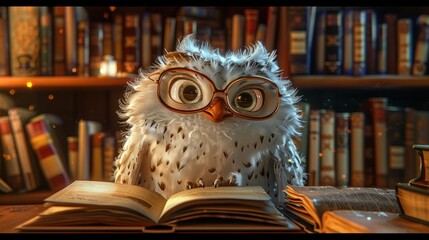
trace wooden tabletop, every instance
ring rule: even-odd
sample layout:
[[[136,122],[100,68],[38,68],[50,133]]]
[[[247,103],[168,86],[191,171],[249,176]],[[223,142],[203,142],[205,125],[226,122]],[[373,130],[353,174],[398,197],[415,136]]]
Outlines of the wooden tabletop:
[[[15,233],[19,232],[15,227],[34,217],[45,209],[41,203],[37,205],[0,205],[0,233]]]

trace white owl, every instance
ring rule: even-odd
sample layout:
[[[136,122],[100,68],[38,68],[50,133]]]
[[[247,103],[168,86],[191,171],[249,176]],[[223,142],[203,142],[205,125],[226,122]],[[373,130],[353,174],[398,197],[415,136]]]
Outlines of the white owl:
[[[187,35],[179,42],[176,50],[158,58],[158,62],[152,68],[140,71],[140,77],[130,83],[120,104],[119,115],[127,127],[124,133],[124,141],[115,163],[114,181],[118,183],[139,185],[158,192],[167,198],[174,193],[191,188],[208,186],[235,185],[240,186],[261,185],[273,199],[283,200],[282,191],[287,184],[303,186],[306,178],[303,170],[304,158],[300,156],[292,138],[300,136],[301,118],[296,105],[299,99],[289,80],[281,77],[281,71],[275,61],[275,52],[268,53],[260,42],[235,52],[220,53],[219,49],[213,49],[208,43],[199,41],[192,35]]]

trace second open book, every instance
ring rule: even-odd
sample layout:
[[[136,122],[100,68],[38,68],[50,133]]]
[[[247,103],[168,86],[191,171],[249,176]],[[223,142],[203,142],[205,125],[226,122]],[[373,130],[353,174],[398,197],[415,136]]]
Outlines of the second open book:
[[[117,231],[157,231],[162,229],[170,231],[229,230],[254,231],[262,230],[291,231],[299,231],[299,227],[279,212],[269,196],[260,186],[248,187],[209,187],[187,190],[177,193],[166,199],[158,193],[139,186],[99,181],[90,181],[78,180],[52,195],[46,199],[47,209],[36,217],[18,227],[22,231]]]

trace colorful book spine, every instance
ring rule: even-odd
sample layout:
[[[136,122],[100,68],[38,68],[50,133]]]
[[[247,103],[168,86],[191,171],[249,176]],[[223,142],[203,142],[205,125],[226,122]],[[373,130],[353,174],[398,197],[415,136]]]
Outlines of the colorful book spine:
[[[387,56],[388,58],[387,45],[388,41],[387,34],[388,26],[386,23],[382,23],[378,25],[378,40],[377,47],[378,45],[377,66],[377,73],[380,74],[387,74],[388,72],[387,70],[388,62]]]
[[[412,75],[416,75],[421,76],[426,74],[427,68],[429,41],[429,15],[420,15],[417,20],[418,34],[416,44],[414,52],[414,57],[412,69]]]
[[[77,31],[77,75],[80,76],[89,76],[90,71],[89,66],[90,55],[89,40],[89,21],[88,21],[83,20],[78,22]]]
[[[104,146],[103,145],[105,134],[104,132],[99,132],[95,133],[90,136],[91,146],[90,153],[91,151],[91,174],[90,179],[93,180],[103,180],[103,173],[104,167],[103,160],[103,150]]]
[[[151,22],[151,58],[153,62],[159,56],[163,53],[162,42],[162,15],[158,13],[152,13],[150,14]]]
[[[174,17],[166,17],[164,23],[163,43],[163,48],[168,51],[172,51],[175,50],[176,42],[175,34],[176,24],[176,18]]]
[[[397,67],[398,75],[411,75],[412,55],[412,29],[413,25],[410,18],[400,18],[397,22],[397,38],[398,42],[397,49]]]
[[[335,111],[331,109],[321,109],[321,153],[320,176],[320,185],[327,185],[336,186],[335,158]]]
[[[365,186],[364,163],[364,155],[365,151],[364,140],[364,132],[365,114],[362,112],[351,112],[350,115],[350,186],[361,187]]]
[[[305,6],[290,6],[288,12],[288,24],[289,46],[289,50],[290,72],[291,75],[302,74],[310,74],[310,64],[307,60],[307,46],[307,38],[308,30],[307,28],[308,14],[309,7]]]
[[[35,161],[36,161],[33,157],[30,144],[27,140],[27,135],[25,129],[25,125],[29,120],[30,118],[34,117],[36,113],[25,108],[19,108],[15,107],[9,109],[8,112],[11,127],[18,156],[17,156],[20,163],[21,170],[22,176],[24,180],[25,186],[28,191],[31,191],[39,187],[41,183],[41,177],[38,172],[36,166]]]
[[[278,6],[270,6],[268,7],[267,8],[267,22],[266,27],[267,25],[266,33],[264,41],[265,46],[267,50],[267,51],[272,52],[270,51],[274,50],[276,41],[277,33],[278,10]]]
[[[75,180],[77,179],[77,175],[78,155],[78,138],[75,136],[69,136],[68,135],[67,140],[68,159],[70,178],[71,180]]]
[[[259,20],[259,11],[258,9],[254,9],[246,8],[245,10],[244,8],[245,26],[245,34],[244,43],[247,47],[248,46],[255,43],[258,26]]]
[[[47,124],[43,118],[36,118],[38,119],[33,119],[26,125],[26,129],[30,139],[31,144],[37,156],[43,173],[48,183],[51,190],[55,191],[59,190],[69,184],[70,182],[69,174],[68,174],[63,162],[53,142],[54,142],[53,138],[51,134],[48,129]]]
[[[145,11],[142,15],[141,20],[141,33],[142,31],[141,43],[142,49],[141,47],[142,63],[142,67],[145,68],[149,67],[152,63],[152,59],[151,48],[152,50],[151,43],[151,24],[150,13],[146,12]]]
[[[124,59],[123,66],[124,72],[131,74],[137,74],[137,70],[140,66],[140,59],[141,47],[140,43],[141,43],[140,39],[141,35],[140,30],[140,16],[137,14],[125,14],[124,19],[124,42],[123,51],[124,51],[123,55]]]
[[[350,184],[350,133],[349,135],[350,127],[350,113],[346,112],[336,113],[335,116],[335,166],[336,186],[349,186]]]
[[[278,63],[281,70],[282,68],[282,76],[285,78],[289,78],[291,74],[290,73],[290,69],[289,54],[288,56],[289,50],[289,44],[284,44],[289,41],[288,38],[288,30],[287,32],[288,26],[288,6],[280,6],[279,9],[279,14],[278,29],[281,29],[278,31],[277,38],[277,54]],[[233,35],[234,37],[234,32]]]
[[[342,74],[343,62],[342,55],[343,57],[343,41],[342,43],[343,35],[342,16],[343,12],[339,9],[328,9],[326,15],[325,41],[325,63],[324,74],[333,74],[338,75]]]
[[[113,27],[111,23],[109,22],[104,22],[102,23],[103,31],[103,56],[110,55],[108,56],[113,56],[113,36],[112,31],[113,33]]]
[[[376,46],[377,42],[377,16],[376,12],[372,9],[367,9],[363,11],[366,13],[365,32],[366,35],[365,38],[366,64],[366,68],[367,68],[366,74],[375,74],[376,72],[376,58],[377,50]]]
[[[66,71],[67,75],[73,75],[73,76],[77,75],[77,50],[76,52],[77,46],[77,6],[65,6],[65,55]]]
[[[321,9],[317,11],[317,23],[316,34],[315,47],[314,72],[317,74],[324,74],[325,68],[325,46],[326,38],[325,40],[326,20],[326,10],[322,9]]]
[[[14,191],[25,191],[25,184],[23,179],[21,175],[20,165],[16,148],[9,119],[9,116],[0,116],[0,138],[2,149],[2,160],[4,164],[6,173],[6,180],[8,184],[12,187]]]
[[[390,74],[396,74],[398,73],[397,68],[398,66],[397,61],[398,52],[397,54],[398,49],[397,44],[398,39],[397,38],[397,15],[393,13],[388,13],[384,15],[385,24],[386,22],[387,26],[387,73]]]
[[[117,67],[117,72],[122,74],[123,70],[123,14],[118,14],[118,13],[114,16],[113,31],[113,54],[115,61],[116,59]]]
[[[40,74],[40,50],[41,46],[40,39],[40,22],[39,20],[40,16],[39,7],[35,6],[9,6],[9,22],[10,44],[11,75],[15,76],[36,76]]]
[[[102,24],[99,22],[91,22],[90,25],[90,37],[89,41],[90,59],[90,75],[93,76],[99,76],[100,72],[101,62],[103,58],[102,54],[103,50],[103,40],[102,42],[103,36],[103,31]]]
[[[353,17],[353,75],[360,76],[365,75],[367,71],[366,62],[366,46],[365,48],[366,40],[366,27],[365,29],[366,21],[366,14],[364,10],[355,10]]]
[[[91,136],[97,132],[101,131],[101,125],[99,122],[88,120],[80,120],[78,124],[78,164],[77,179],[82,180],[87,180],[91,179]]]
[[[240,49],[244,46],[245,24],[245,18],[243,14],[234,14],[232,17],[232,28],[231,45],[231,49],[232,51],[236,51]]]

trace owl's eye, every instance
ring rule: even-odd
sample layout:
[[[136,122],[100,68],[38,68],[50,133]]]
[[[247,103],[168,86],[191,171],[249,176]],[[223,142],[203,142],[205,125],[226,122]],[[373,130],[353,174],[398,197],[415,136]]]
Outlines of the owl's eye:
[[[262,91],[258,89],[247,89],[243,91],[242,91],[236,95],[234,99],[234,103],[236,107],[244,110],[251,111],[256,111],[260,110],[263,105],[264,100],[264,96]]]
[[[199,102],[201,99],[201,91],[199,86],[194,82],[189,80],[183,79],[182,80],[178,80],[173,83],[170,89],[170,95],[173,100],[180,103],[185,103],[190,104]]]

